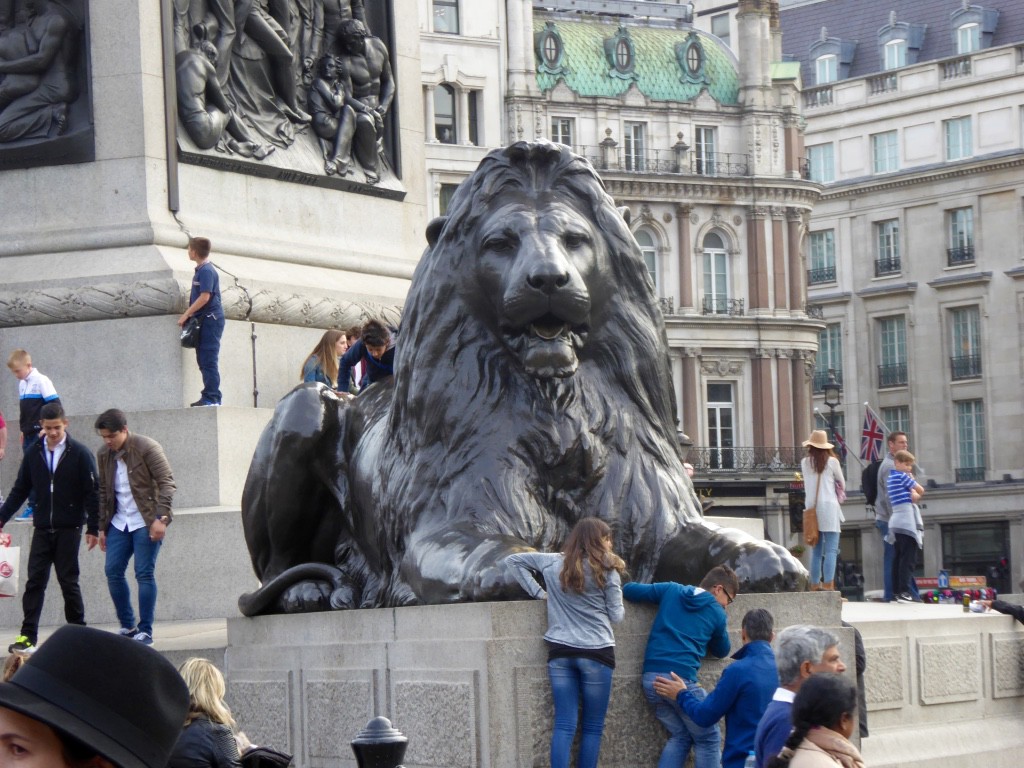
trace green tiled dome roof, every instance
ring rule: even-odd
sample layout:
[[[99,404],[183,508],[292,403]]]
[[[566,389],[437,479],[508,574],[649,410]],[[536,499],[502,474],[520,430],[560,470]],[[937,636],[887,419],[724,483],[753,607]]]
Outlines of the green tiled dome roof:
[[[537,36],[547,28],[555,31],[562,41],[562,49],[558,67],[552,73],[538,57],[537,83],[542,91],[550,91],[560,79],[576,94],[583,97],[616,97],[628,90],[633,82],[638,90],[652,100],[688,102],[696,98],[704,88],[719,104],[738,105],[739,80],[736,61],[730,50],[716,37],[695,29],[669,29],[632,26],[626,28],[634,50],[634,69],[628,76],[615,74],[605,55],[605,41],[616,36],[619,30],[612,25],[581,21],[557,20],[553,22],[535,16],[534,31]],[[687,78],[677,58],[676,48],[687,41],[693,33],[704,51],[703,84]]]

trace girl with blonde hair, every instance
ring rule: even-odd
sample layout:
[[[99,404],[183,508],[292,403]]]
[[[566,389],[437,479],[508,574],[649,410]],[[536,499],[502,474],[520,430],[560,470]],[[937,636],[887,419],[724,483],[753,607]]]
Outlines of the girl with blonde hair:
[[[508,556],[505,560],[518,582],[532,598],[547,600],[548,629],[544,636],[548,649],[548,669],[555,709],[550,758],[551,768],[568,768],[571,760],[570,752],[577,728],[578,708],[582,699],[582,727],[577,764],[578,768],[596,768],[603,728],[611,691],[615,641],[611,626],[624,618],[621,583],[626,564],[612,552],[612,532],[604,521],[591,517],[581,519],[572,530],[561,553],[524,552]]]
[[[347,382],[343,382],[340,388],[337,381],[339,371],[338,360],[348,350],[348,343],[345,331],[331,329],[325,332],[318,343],[305,360],[300,374],[303,382],[320,382],[334,390],[348,391]]]
[[[190,700],[184,728],[168,763],[168,768],[241,768],[239,749],[236,739],[237,726],[229,708],[223,700],[226,690],[223,674],[210,662],[202,658],[190,658],[179,667],[179,671],[188,688]]]

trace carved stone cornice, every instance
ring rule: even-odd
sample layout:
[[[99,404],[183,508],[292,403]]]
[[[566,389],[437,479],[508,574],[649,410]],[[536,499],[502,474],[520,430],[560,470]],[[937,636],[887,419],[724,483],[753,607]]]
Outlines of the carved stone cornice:
[[[705,375],[714,376],[739,375],[743,373],[745,361],[741,359],[711,358],[705,358],[701,360],[701,370]]]
[[[190,286],[169,277],[153,280],[93,285],[61,286],[25,291],[0,291],[0,328],[180,314],[187,306]],[[353,301],[325,295],[287,293],[266,289],[251,292],[251,308],[246,292],[229,284],[223,289],[222,297],[226,318],[234,320],[251,320],[255,322],[302,327],[343,328],[358,324],[371,317],[397,326],[401,318],[401,307],[366,301]]]

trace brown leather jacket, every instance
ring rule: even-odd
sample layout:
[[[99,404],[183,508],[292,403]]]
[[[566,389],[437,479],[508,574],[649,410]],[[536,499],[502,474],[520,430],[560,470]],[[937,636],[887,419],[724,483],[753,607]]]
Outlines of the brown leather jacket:
[[[122,449],[127,467],[129,483],[134,500],[148,528],[157,517],[165,516],[172,517],[171,507],[173,495],[176,489],[171,469],[161,446],[150,438],[129,432]],[[99,531],[105,533],[116,510],[116,496],[114,488],[117,452],[104,446],[97,451],[97,460],[99,475]]]

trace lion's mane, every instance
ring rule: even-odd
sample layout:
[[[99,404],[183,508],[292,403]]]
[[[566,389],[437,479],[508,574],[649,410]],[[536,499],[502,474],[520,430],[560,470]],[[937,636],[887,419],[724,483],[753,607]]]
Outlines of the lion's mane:
[[[613,524],[617,546],[636,578],[650,578],[662,545],[688,520],[699,519],[698,506],[678,450],[667,342],[662,318],[643,259],[625,221],[589,164],[563,146],[541,142],[516,144],[490,153],[453,196],[447,217],[433,222],[427,236],[432,240],[416,270],[406,305],[395,362],[394,393],[383,440],[375,499],[379,548],[388,551],[396,567],[422,515],[437,514],[449,525],[467,519],[498,534],[516,537],[541,550],[557,549],[578,517],[595,514]],[[606,247],[612,270],[597,279],[611,282],[608,301],[591,307],[590,329],[574,376],[540,380],[528,374],[502,343],[496,317],[481,316],[477,302],[469,303],[473,235],[492,212],[491,203],[508,191],[566,204],[594,224]]]

